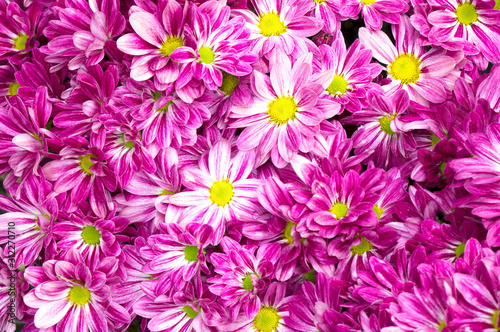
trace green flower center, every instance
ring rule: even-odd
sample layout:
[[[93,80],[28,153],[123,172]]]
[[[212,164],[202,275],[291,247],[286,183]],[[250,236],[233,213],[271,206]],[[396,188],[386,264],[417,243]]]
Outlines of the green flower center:
[[[16,82],[12,82],[14,83],[9,84],[8,95],[10,96],[17,95],[17,91],[20,86],[21,85]]]
[[[492,324],[493,328],[497,329],[495,330],[500,330],[499,326],[498,325],[499,310],[495,310],[492,316]]]
[[[438,325],[437,329],[440,331],[442,331],[446,326],[446,325],[445,321],[443,321]]]
[[[348,211],[348,207],[346,204],[337,202],[338,203],[333,204],[329,211],[333,214],[334,214],[337,220],[338,220],[345,217],[346,216]]]
[[[444,175],[444,171],[446,166],[446,162],[441,162],[439,166],[440,174],[441,172],[442,177],[446,177]]]
[[[13,39],[13,48],[18,50],[21,51],[25,49],[27,40],[28,39],[28,35],[23,33],[23,34],[18,35],[17,37]]]
[[[295,115],[298,110],[298,106],[295,101],[293,97],[287,97],[281,96],[276,99],[268,104],[268,109],[267,113],[269,114],[270,122],[276,123],[280,125],[284,125],[290,120],[294,120],[296,116]]]
[[[432,132],[431,141],[431,146],[435,146],[436,144],[440,142],[441,139],[438,137],[433,133]]]
[[[376,0],[360,0],[360,3],[362,3],[366,5],[371,5],[369,4],[375,3]]]
[[[469,25],[477,21],[478,17],[475,6],[468,2],[464,2],[463,4],[459,4],[455,13],[460,24]],[[496,9],[496,4],[495,7]]]
[[[373,245],[362,236],[361,238],[361,242],[359,245],[355,246],[352,247],[351,250],[352,253],[357,255],[361,255],[366,252],[372,249],[373,249]]]
[[[303,275],[305,280],[307,280],[315,284],[316,284],[316,278],[317,280],[316,274],[314,269],[311,269],[311,270]]]
[[[254,289],[254,287],[252,283],[251,277],[251,273],[247,273],[243,280],[243,286],[245,290],[250,291]]]
[[[347,91],[347,87],[348,83],[347,82],[343,77],[339,75],[335,75],[332,81],[326,90],[330,95],[333,95],[338,93],[343,94]]]
[[[80,161],[79,162],[81,169],[86,173],[90,175],[94,175],[93,174],[90,170],[90,167],[95,164],[95,163],[91,161],[91,159],[92,155],[90,154],[79,158]]]
[[[407,53],[402,53],[397,56],[394,61],[389,64],[388,71],[391,76],[396,80],[400,80],[402,84],[415,83],[419,79],[421,71],[420,68],[420,59],[413,54]]]
[[[125,134],[122,134],[122,139],[124,143],[124,146],[128,148],[134,148],[135,146],[134,142],[132,141],[125,141]]]
[[[161,44],[160,53],[167,57],[176,49],[180,47],[184,46],[182,38],[178,37],[167,37],[165,42]]]
[[[277,310],[271,306],[261,306],[261,308],[255,317],[253,321],[253,327],[255,331],[260,332],[270,332],[274,331],[278,328],[281,317],[277,314]]]
[[[93,226],[87,226],[82,229],[82,237],[85,243],[89,244],[90,245],[99,245],[101,236],[100,232]]]
[[[297,225],[297,223],[291,221],[287,221],[287,223],[283,232],[283,238],[287,240],[288,244],[293,244],[293,238],[291,234],[292,229],[294,225]]]
[[[222,84],[220,88],[220,90],[224,92],[227,96],[231,95],[234,89],[238,86],[239,82],[239,78],[230,74],[223,72],[223,77]]]
[[[193,246],[189,245],[185,247],[184,251],[185,255],[185,259],[188,261],[198,261],[197,255],[198,255],[199,248],[197,246]]]
[[[185,312],[188,317],[192,319],[194,319],[199,313],[190,307],[190,306],[187,305],[182,308]]]
[[[500,0],[496,0],[495,3],[494,9],[496,10],[500,10]]]
[[[82,286],[73,285],[70,290],[68,297],[70,301],[74,304],[83,306],[84,305],[90,301],[91,297],[91,293],[86,287]]]
[[[455,251],[456,255],[456,258],[458,258],[464,253],[465,249],[465,243],[460,243],[462,244],[458,245]]]
[[[262,35],[267,37],[274,36],[278,36],[286,32],[286,27],[280,19],[280,16],[275,12],[271,11],[266,13],[265,13],[260,16],[258,26]]]
[[[159,109],[156,111],[159,112],[168,113],[169,106],[173,104],[173,100],[171,100],[169,101],[163,106]]]
[[[392,120],[394,119],[396,115],[394,114],[390,116],[385,116],[379,119],[381,120],[379,120],[381,127],[382,131],[390,135],[391,135],[395,134],[394,130],[393,132],[390,125]]]
[[[224,206],[228,204],[232,200],[233,194],[233,187],[227,178],[226,180],[215,181],[212,186],[209,190],[210,195],[209,196],[213,203],[219,206]]]
[[[199,52],[200,60],[201,63],[212,63],[214,60],[215,56],[213,52],[209,47],[203,46],[197,51]]]
[[[380,219],[384,211],[385,210],[381,208],[376,204],[375,203],[372,209],[375,213],[376,214],[378,219]]]

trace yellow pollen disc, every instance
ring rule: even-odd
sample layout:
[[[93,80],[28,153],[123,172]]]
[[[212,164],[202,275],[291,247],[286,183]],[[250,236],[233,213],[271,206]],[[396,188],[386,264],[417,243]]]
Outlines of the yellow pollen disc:
[[[17,95],[17,91],[20,86],[17,82],[12,82],[14,83],[9,84],[8,95],[10,96]]]
[[[313,0],[315,3],[322,4],[326,2],[326,0]]]
[[[360,3],[362,3],[366,5],[369,5],[376,2],[376,0],[360,0]]]
[[[261,306],[261,308],[255,317],[253,321],[253,327],[255,331],[260,332],[271,332],[276,331],[279,325],[279,322],[281,318],[277,313],[277,309],[276,309],[271,306]]]
[[[173,191],[170,191],[166,189],[163,189],[163,190],[159,196],[166,195],[172,195],[176,192]]]
[[[326,90],[330,95],[339,94],[343,94],[347,91],[347,87],[348,83],[347,82],[343,77],[339,75],[335,75],[332,81],[328,87],[327,86]]]
[[[360,255],[372,249],[373,249],[373,245],[362,236],[361,238],[361,242],[359,245],[351,247],[351,251],[353,254]]]
[[[402,84],[415,83],[419,79],[421,71],[420,66],[421,61],[414,54],[406,53],[402,53],[397,56],[394,61],[390,63],[388,69],[388,73],[396,80],[400,80]]]
[[[20,34],[19,36],[13,39],[13,48],[18,50],[21,51],[25,49],[28,36],[27,34]]]
[[[270,122],[277,123],[280,125],[284,125],[290,120],[294,120],[296,116],[295,117],[295,113],[298,112],[298,106],[295,101],[293,97],[286,97],[282,96],[271,102],[268,105],[269,108],[267,112],[269,115]]]
[[[239,82],[239,78],[230,74],[223,72],[223,77],[222,84],[220,88],[220,90],[224,92],[227,96],[231,95],[234,89],[238,86]]]
[[[82,306],[89,302],[91,298],[91,293],[86,287],[82,286],[73,285],[70,290],[68,297],[68,298],[73,304]]]
[[[100,232],[93,226],[87,226],[82,229],[82,233],[81,235],[85,243],[86,243],[90,245],[99,245],[101,236]]]
[[[212,63],[214,60],[215,56],[213,52],[209,47],[203,46],[198,50],[200,59],[199,62],[202,63]]]
[[[340,203],[335,203],[329,211],[333,214],[334,214],[337,220],[338,220],[345,217],[346,216],[348,211],[348,207],[346,204]]]
[[[212,186],[209,190],[210,196],[211,201],[215,204],[219,206],[224,206],[228,204],[232,200],[233,194],[233,187],[227,178],[226,180],[215,181]]]
[[[182,38],[178,37],[167,37],[164,43],[161,44],[160,53],[164,55],[166,57],[170,56],[170,55],[173,51],[179,47],[184,46]]]
[[[265,13],[260,16],[258,26],[262,35],[267,37],[274,36],[278,36],[286,32],[286,26],[281,22],[280,17],[276,12],[271,11],[266,13]]]
[[[495,3],[494,9],[496,10],[500,10],[500,0],[496,0]]]
[[[498,323],[499,314],[499,310],[495,310],[492,316],[492,324],[493,328],[497,329],[495,330],[500,330]]]
[[[373,208],[372,209],[376,214],[378,219],[380,219],[384,211],[384,210],[377,205],[378,204],[374,204]]]
[[[379,120],[381,127],[382,131],[390,135],[391,135],[395,134],[394,130],[393,132],[390,126],[391,122],[395,117],[396,115],[394,114],[390,116],[385,116],[379,119],[381,120]]]
[[[283,238],[287,240],[288,244],[293,244],[293,238],[291,234],[292,229],[294,225],[297,225],[297,223],[291,221],[287,221],[286,227],[285,228],[283,232]]]
[[[95,163],[91,161],[92,154],[91,156],[90,154],[79,158],[80,160],[79,164],[80,164],[81,169],[86,173],[90,175],[93,175],[93,173],[89,170],[91,166],[95,164]]]
[[[465,25],[469,25],[477,21],[478,17],[475,6],[468,2],[464,2],[463,4],[459,4],[455,13],[457,17],[458,22]]]

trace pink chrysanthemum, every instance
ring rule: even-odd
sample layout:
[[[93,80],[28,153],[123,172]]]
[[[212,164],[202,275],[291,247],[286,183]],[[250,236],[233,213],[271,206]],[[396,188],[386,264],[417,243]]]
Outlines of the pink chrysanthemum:
[[[404,18],[399,25],[393,25],[393,34],[396,40],[396,47],[391,41],[387,35],[381,31],[371,31],[362,27],[359,32],[359,37],[362,44],[373,52],[374,58],[386,66],[386,70],[392,83],[382,87],[387,91],[393,93],[401,88],[409,92],[410,99],[427,106],[429,102],[436,103],[444,102],[450,93],[458,76],[457,61],[444,50],[436,48],[428,50],[418,42],[419,33],[411,26],[409,19]]]
[[[339,11],[340,15],[357,20],[359,14],[362,13],[362,16],[367,27],[373,30],[380,30],[382,27],[383,21],[393,24],[399,24],[401,15],[408,11],[409,7],[407,1],[401,0],[342,0],[342,4]]]
[[[225,230],[225,222],[233,218],[253,213],[257,209],[256,190],[261,180],[248,178],[253,167],[255,158],[253,152],[239,152],[235,157],[231,159],[231,147],[227,140],[221,139],[210,149],[207,160],[200,159],[198,168],[187,166],[181,169],[182,182],[188,190],[170,196],[168,200],[171,204],[187,207],[181,218],[183,224],[190,222],[197,222],[211,225],[214,229],[213,245],[219,243]]]
[[[279,167],[284,167],[298,151],[309,152],[313,148],[315,135],[319,134],[320,124],[326,117],[321,110],[315,107],[322,89],[319,84],[310,84],[309,79],[312,72],[312,53],[306,53],[297,60],[293,66],[289,58],[281,53],[283,63],[275,63],[272,67],[270,77],[255,70],[252,76],[252,89],[256,97],[252,107],[233,106],[231,117],[235,120],[228,126],[234,128],[245,128],[238,138],[237,145],[240,150],[256,150],[258,166],[271,157],[272,162]],[[323,76],[323,80],[329,79],[331,77],[327,71]],[[317,79],[315,83],[325,82]]]
[[[311,37],[320,31],[322,27],[322,20],[305,15],[310,9],[309,0],[287,0],[281,1],[269,0],[267,1],[252,1],[253,6],[257,12],[255,13],[247,9],[237,9],[232,11],[233,15],[242,16],[247,21],[246,26],[251,32],[250,39],[253,42],[252,49],[254,53],[267,55],[275,49],[283,50],[287,54],[303,54],[307,49],[306,37]]]

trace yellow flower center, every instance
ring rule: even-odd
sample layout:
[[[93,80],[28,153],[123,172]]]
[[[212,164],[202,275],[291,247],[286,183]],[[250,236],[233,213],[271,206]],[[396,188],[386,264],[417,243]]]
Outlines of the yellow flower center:
[[[445,321],[443,321],[438,325],[437,329],[440,331],[442,331],[446,326],[446,325]]]
[[[18,50],[21,51],[25,49],[27,40],[28,39],[28,35],[23,33],[23,34],[18,35],[17,37],[13,39],[13,48]]]
[[[160,53],[164,55],[166,57],[170,56],[173,51],[178,48],[184,46],[182,38],[178,37],[167,37],[164,43],[161,44]]]
[[[394,61],[389,64],[388,71],[391,76],[396,80],[400,80],[402,84],[415,83],[419,79],[421,71],[420,66],[421,61],[414,54],[408,53],[402,53],[397,56]]]
[[[189,245],[185,247],[184,251],[185,255],[185,259],[188,261],[198,261],[197,255],[198,255],[199,248],[197,246],[193,246]]]
[[[91,298],[91,293],[86,287],[82,286],[73,285],[70,290],[68,297],[71,302],[76,305],[80,305],[82,306],[89,302]]]
[[[339,75],[335,75],[332,81],[326,90],[330,95],[333,95],[338,93],[343,94],[346,92],[348,83],[347,82],[343,77]]]
[[[499,310],[495,310],[492,316],[492,324],[493,328],[497,329],[495,330],[500,330],[499,326],[498,325]]]
[[[455,13],[460,24],[469,25],[477,21],[478,17],[475,6],[468,2],[464,2],[463,4],[459,4]],[[496,4],[495,7],[496,9]]]
[[[224,92],[227,96],[231,95],[234,89],[238,86],[239,82],[239,78],[230,74],[223,72],[223,76],[222,85],[221,84],[220,90]]]
[[[270,122],[277,123],[280,125],[284,125],[290,120],[295,120],[295,113],[298,112],[298,106],[295,101],[293,97],[286,97],[282,96],[273,101],[268,104],[268,109],[267,113],[269,114]]]
[[[286,32],[286,27],[280,19],[279,15],[275,12],[271,11],[266,13],[265,13],[260,16],[258,26],[262,35],[267,37],[274,36],[278,36]]]
[[[374,204],[373,208],[372,209],[376,214],[378,219],[380,219],[384,211],[384,210],[377,205],[378,204]]]
[[[394,130],[393,132],[390,125],[392,120],[394,119],[396,115],[394,114],[390,116],[385,116],[381,118],[379,120],[382,131],[390,135],[391,135],[395,134]]]
[[[188,317],[192,319],[194,319],[199,313],[190,307],[190,306],[187,305],[183,307],[183,309]]]
[[[209,189],[210,197],[211,201],[215,204],[219,206],[224,206],[228,204],[232,200],[233,194],[233,187],[227,178],[226,180],[216,181],[211,185],[213,186]]]
[[[277,310],[271,306],[261,306],[261,308],[255,317],[253,321],[253,327],[255,331],[260,332],[270,332],[274,331],[278,328],[281,317],[277,314]]]
[[[90,175],[93,175],[93,173],[89,170],[91,166],[95,164],[95,163],[91,161],[92,154],[91,156],[90,154],[79,158],[80,161],[79,162],[81,169],[86,173]]]
[[[351,251],[353,254],[360,255],[372,249],[373,249],[373,245],[362,236],[361,238],[361,242],[359,245],[351,247]]]
[[[8,95],[13,96],[13,95],[17,95],[17,91],[20,86],[17,82],[12,82],[14,83],[9,84]]]
[[[200,59],[199,63],[212,63],[214,60],[215,56],[213,52],[209,47],[203,46],[198,50]]]
[[[159,196],[166,195],[172,195],[176,192],[173,191],[170,191],[166,189],[163,189],[163,190]]]
[[[337,202],[338,203],[333,204],[332,208],[330,208],[330,212],[335,215],[336,219],[338,220],[345,217],[346,216],[348,211],[348,207],[346,204]]]
[[[365,5],[369,5],[376,2],[376,0],[360,0],[360,3],[363,3]]]
[[[500,10],[500,0],[496,0],[495,3],[494,9],[496,10]]]
[[[82,234],[81,234],[84,241],[86,243],[90,245],[99,245],[101,236],[100,232],[93,226],[87,226],[82,229]]]
[[[326,2],[326,0],[313,0],[315,3],[322,4]]]
[[[294,225],[297,225],[297,223],[291,221],[287,221],[286,227],[285,228],[283,232],[283,238],[287,240],[288,244],[293,244],[293,238],[291,234],[292,229]]]

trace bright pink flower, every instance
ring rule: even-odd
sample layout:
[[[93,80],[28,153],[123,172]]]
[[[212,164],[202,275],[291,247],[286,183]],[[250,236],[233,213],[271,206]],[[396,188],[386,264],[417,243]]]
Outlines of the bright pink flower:
[[[399,24],[401,15],[407,12],[409,8],[407,1],[401,0],[342,0],[339,11],[340,15],[353,19],[357,19],[359,14],[361,13],[365,23],[368,28],[374,30],[380,30],[382,27],[383,21],[393,24]]]

